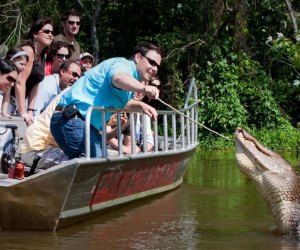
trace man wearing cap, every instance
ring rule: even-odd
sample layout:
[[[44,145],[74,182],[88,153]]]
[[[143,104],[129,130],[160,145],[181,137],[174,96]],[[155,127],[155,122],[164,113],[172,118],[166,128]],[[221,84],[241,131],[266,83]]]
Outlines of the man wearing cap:
[[[94,62],[94,58],[90,53],[86,52],[80,55],[80,62],[81,66],[86,70],[84,71],[87,71],[93,67]]]

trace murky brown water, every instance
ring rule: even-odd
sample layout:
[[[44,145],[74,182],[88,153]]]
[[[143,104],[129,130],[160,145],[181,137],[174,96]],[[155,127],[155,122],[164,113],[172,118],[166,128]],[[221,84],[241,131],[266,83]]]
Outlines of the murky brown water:
[[[36,249],[40,250],[49,249],[158,249],[252,249],[300,249],[300,243],[281,237],[276,234],[274,221],[252,183],[240,173],[235,163],[233,151],[222,152],[218,151],[198,151],[191,163],[183,185],[174,191],[148,199],[132,203],[85,222],[59,231],[55,233],[41,232],[0,231],[0,249]],[[300,160],[295,153],[287,153],[283,156],[289,161],[300,170]]]

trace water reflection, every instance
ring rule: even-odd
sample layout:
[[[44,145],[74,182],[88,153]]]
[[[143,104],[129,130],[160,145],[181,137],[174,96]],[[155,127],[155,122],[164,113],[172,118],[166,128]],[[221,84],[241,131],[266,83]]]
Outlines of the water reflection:
[[[43,232],[18,232],[4,231],[0,232],[0,245],[1,249],[121,249],[252,249],[300,249],[300,243],[284,238],[276,234],[274,221],[252,182],[241,174],[235,164],[233,151],[198,151],[193,158],[182,186],[171,192],[148,199],[132,203],[106,213],[93,219],[87,221],[59,231],[55,233]],[[289,160],[296,168],[300,168],[299,160],[292,154],[284,154],[285,158]]]
[[[163,247],[165,249],[174,249],[180,245],[185,249],[190,248],[194,250],[197,244],[197,240],[192,232],[197,230],[197,221],[195,220],[196,212],[195,210],[186,211],[185,200],[184,194],[180,188],[172,192],[162,195],[156,198],[145,201],[136,202],[123,208],[112,211],[104,216],[99,217],[87,222],[74,227],[62,230],[56,233],[60,245],[67,249],[74,249],[74,244],[81,247],[88,246],[88,249],[97,249],[97,247],[102,246],[106,249],[159,249]],[[79,235],[76,244],[73,236],[79,231],[85,235]],[[69,245],[68,235],[72,235],[73,239],[73,244]]]

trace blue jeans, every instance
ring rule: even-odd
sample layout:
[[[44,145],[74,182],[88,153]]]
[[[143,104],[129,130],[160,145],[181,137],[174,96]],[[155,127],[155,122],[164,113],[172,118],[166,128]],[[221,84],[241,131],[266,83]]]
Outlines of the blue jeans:
[[[78,116],[76,116],[67,120],[62,114],[61,112],[55,112],[52,116],[50,124],[50,129],[52,134],[58,145],[69,158],[70,159],[77,158],[85,153],[85,121]],[[90,141],[91,157],[102,157],[101,142],[101,136],[99,133],[99,131],[92,126],[90,126]]]

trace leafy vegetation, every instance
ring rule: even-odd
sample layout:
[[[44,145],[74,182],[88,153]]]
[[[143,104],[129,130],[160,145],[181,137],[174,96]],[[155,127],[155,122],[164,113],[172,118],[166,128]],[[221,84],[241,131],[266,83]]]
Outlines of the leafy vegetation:
[[[196,79],[201,101],[199,108],[199,122],[222,134],[232,137],[235,128],[239,126],[247,128],[271,148],[283,148],[288,149],[299,147],[300,110],[300,34],[298,29],[300,22],[299,14],[300,2],[295,0],[248,1],[244,0],[217,0],[213,1],[185,0],[180,1],[162,0],[147,1],[143,0],[128,0],[98,1],[80,0],[74,1],[40,0],[36,1],[28,0],[2,0],[0,6],[0,54],[5,52],[5,48],[18,42],[29,29],[32,16],[51,16],[54,20],[56,33],[60,28],[60,15],[67,9],[74,8],[82,12],[82,25],[78,39],[83,49],[93,53],[100,61],[115,56],[129,57],[134,46],[140,41],[147,40],[161,45],[165,50],[165,55],[159,75],[163,85],[162,98],[177,109],[183,106],[189,81],[193,75]],[[204,147],[225,147],[233,145],[203,129],[198,132]],[[292,11],[287,6],[287,2],[291,3]],[[100,9],[99,15],[95,14]]]

